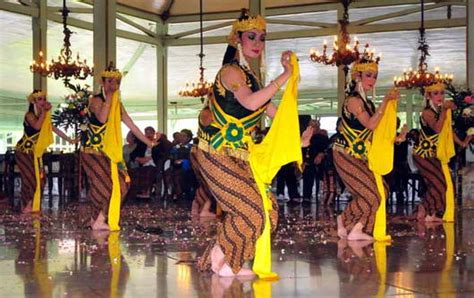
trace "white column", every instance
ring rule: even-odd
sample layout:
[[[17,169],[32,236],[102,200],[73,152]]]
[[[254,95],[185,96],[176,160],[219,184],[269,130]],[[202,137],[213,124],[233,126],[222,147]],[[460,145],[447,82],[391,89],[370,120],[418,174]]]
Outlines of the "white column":
[[[467,3],[467,31],[466,29],[467,35],[466,39],[467,51],[467,56],[466,54],[467,62],[467,84],[470,89],[474,91],[474,0],[468,0]]]
[[[107,67],[110,62],[116,63],[116,0],[102,0],[100,1],[94,1],[93,14],[93,45],[94,49],[93,53],[94,67],[94,90],[97,91],[101,80],[100,73]]]
[[[158,131],[162,132],[167,134],[168,107],[168,93],[167,81],[168,77],[167,74],[168,67],[167,69],[168,50],[167,46],[161,45],[156,45],[157,65],[157,122]],[[161,23],[157,23],[157,29],[158,37],[163,39],[163,37],[167,34],[168,30],[168,25]]]
[[[265,0],[249,0],[249,7],[250,15],[253,16],[259,15],[263,17],[265,17]],[[265,73],[260,73],[261,67],[261,61],[259,60],[254,60],[256,61],[252,61],[252,68],[260,79],[263,85],[265,85]],[[263,52],[266,52],[265,48]]]

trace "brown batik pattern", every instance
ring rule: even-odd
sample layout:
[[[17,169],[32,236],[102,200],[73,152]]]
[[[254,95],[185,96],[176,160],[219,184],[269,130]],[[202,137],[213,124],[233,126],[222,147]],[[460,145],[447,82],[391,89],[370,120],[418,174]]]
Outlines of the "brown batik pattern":
[[[199,169],[199,165],[197,160],[196,158],[197,150],[198,150],[196,146],[191,147],[190,155],[190,159],[191,165],[199,186],[196,192],[194,199],[198,204],[200,208],[204,205],[206,201],[210,201],[212,198],[212,194],[210,193],[210,189],[206,184],[206,182],[202,176]]]
[[[95,219],[101,210],[106,219],[108,216],[109,204],[112,191],[112,184],[110,159],[102,152],[94,153],[89,153],[81,152],[82,165],[89,182],[89,187],[88,196],[92,201],[95,208]],[[126,171],[122,170],[119,170],[119,177],[121,196],[122,202],[125,197],[129,188],[129,184],[125,182],[126,175]]]
[[[424,180],[426,187],[426,191],[423,196],[421,203],[428,215],[442,217],[445,211],[445,207],[447,184],[443,172],[441,162],[435,157],[427,158],[423,158],[415,154],[414,155],[414,160],[416,165],[420,172],[420,173]]]
[[[36,187],[36,180],[34,164],[34,157],[33,153],[25,153],[19,150],[16,150],[15,155],[15,159],[19,169],[21,178],[21,197],[23,206],[26,206],[29,202],[33,200]],[[42,192],[45,182],[44,176],[41,180],[41,192]],[[41,172],[44,169],[40,169]]]
[[[256,241],[263,231],[265,220],[262,198],[260,194],[248,162],[230,156],[215,154],[211,154],[198,149],[196,153],[197,166],[210,191],[221,207],[224,214],[222,220],[218,225],[217,236],[216,240],[224,253],[226,262],[232,269],[234,273],[239,272],[244,262],[254,257]],[[212,241],[199,261],[198,266],[201,270],[209,269],[210,251],[215,242]],[[270,213],[271,229],[275,229],[278,216],[278,207],[275,198],[271,196],[273,209]]]
[[[359,221],[363,226],[364,233],[372,234],[375,222],[375,216],[381,200],[377,187],[374,175],[369,169],[367,162],[344,153],[337,150],[333,150],[334,160],[337,172],[352,196],[352,200],[345,209],[342,214],[342,220],[345,228],[350,231]],[[387,195],[387,185],[384,181],[385,193]]]

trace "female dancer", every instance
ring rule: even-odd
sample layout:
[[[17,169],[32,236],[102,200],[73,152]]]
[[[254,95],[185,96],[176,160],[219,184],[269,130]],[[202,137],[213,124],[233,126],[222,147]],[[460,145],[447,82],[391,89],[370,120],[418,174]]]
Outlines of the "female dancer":
[[[446,193],[448,186],[448,182],[443,173],[442,164],[437,154],[440,134],[449,112],[457,107],[452,101],[445,101],[444,96],[445,85],[441,82],[436,82],[425,88],[424,92],[426,101],[426,105],[421,115],[420,120],[421,127],[420,134],[420,138],[413,155],[415,163],[426,185],[426,191],[423,196],[422,201],[418,207],[417,216],[417,220],[434,221],[441,221],[446,207]],[[453,139],[459,145],[464,148],[469,144],[472,137],[468,136],[462,142],[453,131],[453,137],[450,141],[452,146]]]
[[[49,112],[51,109],[51,103],[47,101],[46,93],[39,90],[34,90],[28,97],[29,105],[27,113],[25,115],[23,124],[24,128],[24,134],[15,146],[15,158],[19,168],[22,184],[21,188],[22,200],[22,212],[27,213],[40,211],[40,200],[44,183],[45,176],[42,164],[42,155],[45,149],[53,142],[52,135],[52,131],[62,138],[70,143],[75,143],[75,141],[67,136],[61,131],[55,127],[51,125],[51,116]]]
[[[222,67],[218,73],[212,90],[213,94],[209,98],[209,105],[214,121],[206,130],[200,129],[198,133],[199,143],[195,155],[200,174],[221,207],[224,215],[218,230],[216,241],[211,243],[198,264],[201,270],[210,268],[220,276],[253,275],[253,271],[242,267],[245,261],[253,258],[256,242],[263,230],[265,219],[262,200],[248,161],[248,148],[247,143],[251,141],[251,133],[258,124],[265,111],[272,118],[277,109],[270,101],[284,83],[288,80],[292,73],[289,51],[282,53],[281,63],[285,71],[267,86],[262,86],[257,77],[249,66],[252,59],[262,58],[266,33],[266,24],[262,16],[250,17],[244,10],[241,17],[235,21],[229,39],[230,43],[225,54]],[[273,210],[270,215],[272,228],[276,227],[277,205],[273,199]]]
[[[340,135],[336,141],[333,151],[333,156],[336,169],[340,177],[352,195],[353,199],[348,205],[342,214],[337,217],[338,231],[339,237],[351,240],[372,240],[376,212],[379,206],[381,197],[377,190],[376,180],[373,173],[368,166],[367,158],[371,143],[373,131],[381,120],[389,100],[398,100],[400,93],[396,90],[391,90],[385,97],[377,109],[372,101],[367,98],[365,94],[374,89],[377,78],[379,59],[365,54],[362,58],[356,61],[351,69],[352,81],[343,106],[342,121],[339,131]]]
[[[123,160],[121,131],[120,122],[124,122],[136,137],[149,146],[154,146],[156,142],[148,140],[129,116],[121,102],[119,90],[122,74],[111,65],[101,73],[102,81],[102,92],[89,100],[88,113],[89,121],[85,145],[81,149],[83,166],[90,185],[89,194],[95,208],[95,213],[91,224],[92,230],[119,230],[120,203],[127,193],[129,178],[127,174],[125,162]]]

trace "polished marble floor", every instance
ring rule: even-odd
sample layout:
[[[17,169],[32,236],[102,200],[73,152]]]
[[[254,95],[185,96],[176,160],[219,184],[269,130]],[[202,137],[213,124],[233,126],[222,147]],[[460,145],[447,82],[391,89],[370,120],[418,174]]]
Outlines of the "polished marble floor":
[[[195,267],[196,257],[204,248],[215,230],[215,222],[190,218],[187,206],[142,203],[124,206],[122,217],[122,230],[118,233],[94,233],[85,227],[91,211],[86,203],[74,203],[64,210],[55,210],[36,217],[20,217],[2,205],[0,215],[0,297],[250,297],[412,297],[474,297],[474,210],[466,209],[458,212],[456,224],[422,225],[399,216],[390,217],[389,231],[393,239],[391,245],[339,241],[334,235],[334,215],[312,206],[282,206],[278,232],[273,238],[273,269],[281,276],[278,282],[221,278],[211,274],[198,272]],[[408,209],[403,206],[399,212]]]

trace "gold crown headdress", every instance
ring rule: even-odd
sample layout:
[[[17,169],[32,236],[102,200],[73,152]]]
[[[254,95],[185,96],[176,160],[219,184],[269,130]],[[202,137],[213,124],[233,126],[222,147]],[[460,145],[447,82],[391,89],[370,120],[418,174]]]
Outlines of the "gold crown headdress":
[[[45,97],[47,96],[46,92],[40,91],[42,90],[38,90],[33,92],[27,97],[27,100],[31,103],[33,103],[34,100],[40,97]]]
[[[115,67],[113,63],[114,62],[110,62],[108,67],[103,71],[101,73],[101,77],[104,78],[114,78],[120,81],[122,77],[122,73],[117,69]]]
[[[435,81],[434,83],[430,85],[425,87],[424,89],[425,93],[428,92],[438,91],[442,91],[445,90],[446,86],[444,82],[442,81]]]
[[[232,29],[228,37],[229,43],[233,45],[237,45],[237,32],[244,32],[249,31],[254,29],[258,29],[264,31],[266,30],[266,22],[264,18],[260,15],[254,16],[249,16],[247,9],[242,9],[242,20],[238,19],[233,22]]]
[[[368,72],[366,71],[374,72],[378,72],[378,66],[380,59],[381,61],[381,56],[379,55],[375,56],[375,51],[368,51],[368,49],[366,46],[363,53],[359,55],[359,57],[353,64],[351,71],[351,75],[352,79],[356,79],[354,78],[361,72]]]

